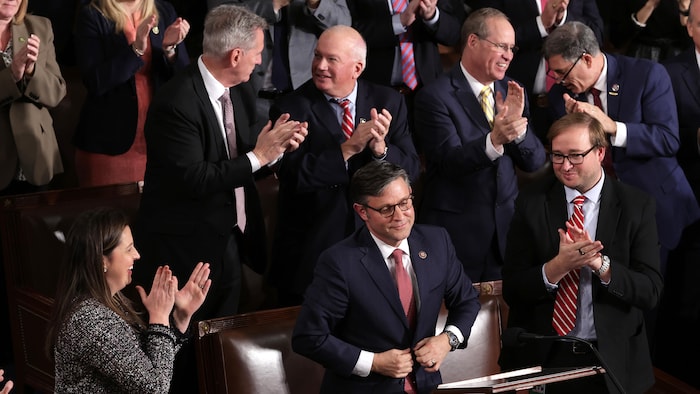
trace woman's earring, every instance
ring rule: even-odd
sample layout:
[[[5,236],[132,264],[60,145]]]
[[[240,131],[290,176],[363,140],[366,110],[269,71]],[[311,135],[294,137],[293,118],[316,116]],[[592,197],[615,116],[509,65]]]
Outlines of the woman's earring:
[[[105,266],[103,269],[105,274],[107,271],[107,267]]]

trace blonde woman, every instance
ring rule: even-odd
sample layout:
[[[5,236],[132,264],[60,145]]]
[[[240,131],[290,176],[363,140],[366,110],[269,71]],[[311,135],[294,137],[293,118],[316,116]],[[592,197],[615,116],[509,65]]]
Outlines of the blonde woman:
[[[172,76],[176,71],[189,63],[189,57],[183,42],[190,29],[189,22],[177,16],[171,4],[163,0],[93,0],[82,8],[77,20],[76,47],[76,58],[87,93],[77,129],[74,137],[76,169],[80,186],[87,186],[142,181],[145,169],[146,148],[143,130],[147,111],[155,90]]]

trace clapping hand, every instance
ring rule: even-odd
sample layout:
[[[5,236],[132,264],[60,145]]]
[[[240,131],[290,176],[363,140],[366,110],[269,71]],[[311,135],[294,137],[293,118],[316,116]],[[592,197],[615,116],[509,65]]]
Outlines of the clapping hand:
[[[169,317],[173,307],[175,299],[175,295],[177,288],[177,279],[172,273],[168,266],[162,266],[157,269],[153,282],[150,293],[146,294],[145,289],[141,286],[136,286],[136,289],[139,294],[144,306],[149,314],[149,324],[161,324],[169,327]]]
[[[211,286],[211,279],[209,279],[210,271],[210,267],[209,263],[199,262],[195,267],[189,279],[183,288],[176,292],[175,296],[173,317],[178,329],[183,333],[186,331],[192,316],[202,305]]]

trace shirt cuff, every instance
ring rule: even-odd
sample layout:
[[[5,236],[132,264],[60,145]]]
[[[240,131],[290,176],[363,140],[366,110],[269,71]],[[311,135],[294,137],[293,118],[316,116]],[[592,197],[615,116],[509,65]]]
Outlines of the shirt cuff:
[[[255,155],[251,150],[250,152],[246,153],[246,157],[250,160],[251,168],[253,173],[257,171],[261,168],[261,165],[259,161]]]
[[[617,126],[617,130],[615,135],[610,138],[611,145],[615,147],[626,147],[627,135],[628,135],[627,131],[626,124],[621,122],[615,122]]]
[[[490,138],[491,132],[489,132],[486,136],[485,152],[488,158],[492,161],[493,161],[503,156],[504,150],[502,146],[500,152],[496,149],[492,143]]]
[[[460,329],[457,327],[453,325],[447,325],[444,330],[449,331],[457,336],[458,339],[461,345],[464,343],[465,339]]]
[[[392,23],[394,34],[397,35],[404,33],[408,30],[407,29],[406,27],[402,25],[400,18],[400,14],[395,14],[393,15],[392,16]]]
[[[352,374],[362,377],[366,377],[370,374],[374,356],[374,353],[363,350],[361,350],[356,364],[353,369]]]
[[[432,28],[434,28],[438,21],[439,20],[440,12],[439,8],[436,7],[436,11],[434,17],[429,20],[424,20],[424,24]]]

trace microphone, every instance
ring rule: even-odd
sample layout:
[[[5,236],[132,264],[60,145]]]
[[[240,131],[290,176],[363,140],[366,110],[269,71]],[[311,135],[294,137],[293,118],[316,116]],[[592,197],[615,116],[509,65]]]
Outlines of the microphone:
[[[626,392],[619,381],[596,348],[592,343],[586,340],[573,336],[566,335],[562,336],[553,336],[541,335],[527,332],[525,329],[518,327],[509,327],[502,334],[501,339],[503,347],[520,347],[529,342],[547,341],[577,342],[587,345],[594,354],[620,393],[625,394]]]

